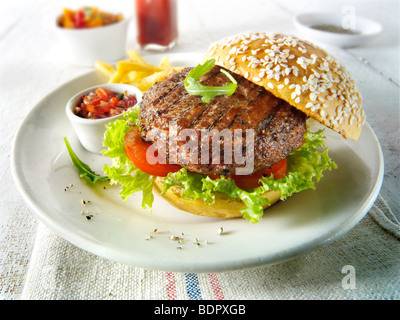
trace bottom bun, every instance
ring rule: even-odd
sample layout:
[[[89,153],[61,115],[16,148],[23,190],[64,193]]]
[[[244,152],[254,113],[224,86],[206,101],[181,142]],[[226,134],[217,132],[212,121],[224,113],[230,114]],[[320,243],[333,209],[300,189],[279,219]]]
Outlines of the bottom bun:
[[[206,204],[202,199],[197,199],[192,201],[181,198],[181,189],[178,187],[172,187],[167,190],[167,192],[161,196],[168,201],[172,205],[179,209],[196,215],[220,218],[233,218],[242,217],[241,210],[245,208],[245,206],[241,200],[231,198],[222,193],[216,195],[214,204],[210,205]],[[281,195],[279,191],[272,190],[261,195],[263,198],[267,198],[271,206],[279,200]],[[161,194],[162,188],[163,190],[162,178],[157,177],[154,181],[154,188],[157,193]],[[269,205],[263,205],[264,210]]]

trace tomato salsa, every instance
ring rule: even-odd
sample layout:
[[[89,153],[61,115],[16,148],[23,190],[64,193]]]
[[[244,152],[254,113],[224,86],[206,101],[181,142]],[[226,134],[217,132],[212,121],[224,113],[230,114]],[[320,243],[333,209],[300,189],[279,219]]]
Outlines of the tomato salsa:
[[[85,7],[77,10],[73,10],[66,8],[63,9],[63,13],[59,20],[59,26],[64,28],[73,29],[91,28],[104,26],[119,22],[123,20],[123,14],[114,14],[100,10],[96,7]]]
[[[83,95],[78,102],[74,109],[74,114],[80,117],[90,119],[99,119],[103,118],[112,117],[120,114],[132,107],[136,105],[137,101],[136,97],[133,95],[128,95],[126,91],[120,94],[104,88],[100,87],[86,95]]]

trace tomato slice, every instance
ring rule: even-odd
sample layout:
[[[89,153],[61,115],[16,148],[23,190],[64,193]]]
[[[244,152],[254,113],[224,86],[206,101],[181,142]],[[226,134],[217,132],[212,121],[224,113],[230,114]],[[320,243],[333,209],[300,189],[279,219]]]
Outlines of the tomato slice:
[[[236,175],[226,176],[233,179],[238,187],[245,190],[255,188],[261,185],[258,181],[264,176],[269,176],[272,174],[274,175],[274,179],[279,179],[283,177],[287,174],[287,163],[286,159],[284,159],[274,165],[270,168],[254,173],[251,175]],[[211,178],[214,179],[221,177],[217,175],[212,175]]]
[[[162,164],[158,163],[152,164],[147,161],[146,153],[148,149],[152,144],[144,141],[141,139],[138,128],[133,128],[127,132],[124,138],[125,152],[128,158],[133,164],[134,166],[142,171],[155,176],[160,176],[165,177],[170,172],[175,172],[180,170],[182,168],[178,165],[172,164]]]

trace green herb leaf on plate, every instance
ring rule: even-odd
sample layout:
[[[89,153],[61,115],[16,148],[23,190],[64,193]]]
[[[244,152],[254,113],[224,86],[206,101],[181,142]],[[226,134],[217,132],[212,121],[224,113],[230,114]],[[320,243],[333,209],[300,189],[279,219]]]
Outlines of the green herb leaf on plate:
[[[82,162],[72,149],[67,138],[65,137],[64,136],[64,141],[71,159],[74,165],[78,171],[80,178],[87,178],[87,182],[88,181],[92,183],[95,183],[99,181],[109,181],[109,180],[108,176],[101,176],[95,173],[86,163]]]

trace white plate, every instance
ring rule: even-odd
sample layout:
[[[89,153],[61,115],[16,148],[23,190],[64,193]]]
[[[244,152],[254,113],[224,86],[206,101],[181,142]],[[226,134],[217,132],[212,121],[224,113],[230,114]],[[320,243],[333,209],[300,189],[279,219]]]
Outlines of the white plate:
[[[339,168],[326,174],[319,183],[316,191],[309,190],[295,195],[284,202],[280,202],[266,211],[261,222],[254,225],[243,219],[227,220],[195,216],[175,209],[162,199],[156,196],[152,214],[140,208],[141,194],[133,195],[128,202],[123,202],[118,195],[119,186],[93,186],[80,180],[68,156],[62,137],[67,136],[74,151],[96,171],[100,172],[108,159],[88,152],[81,147],[65,114],[65,104],[72,95],[84,88],[98,84],[105,81],[97,71],[91,71],[54,91],[37,104],[22,123],[15,140],[12,158],[14,178],[26,201],[33,209],[39,219],[59,235],[75,245],[94,254],[116,261],[150,269],[191,272],[205,272],[229,270],[282,262],[296,257],[337,238],[355,226],[370,209],[379,193],[383,178],[383,158],[379,142],[367,123],[358,142],[347,141],[327,129],[326,134],[331,157],[335,160]],[[195,54],[171,55],[170,59],[176,65],[195,65],[201,57]],[[169,239],[170,234],[184,239],[181,244]],[[153,229],[158,229],[151,239],[145,240]],[[92,219],[86,220],[86,211],[93,215]],[[221,235],[216,232],[221,226],[225,232]],[[81,198],[89,202],[84,208]],[[199,246],[192,242],[196,237],[199,242]]]
[[[354,47],[366,43],[371,40],[382,31],[382,26],[377,22],[349,13],[340,14],[327,12],[311,12],[297,15],[294,19],[294,24],[302,35],[302,36],[311,40],[341,47]],[[312,27],[317,25],[332,26],[339,28],[351,29],[358,34],[350,34],[326,31]]]

